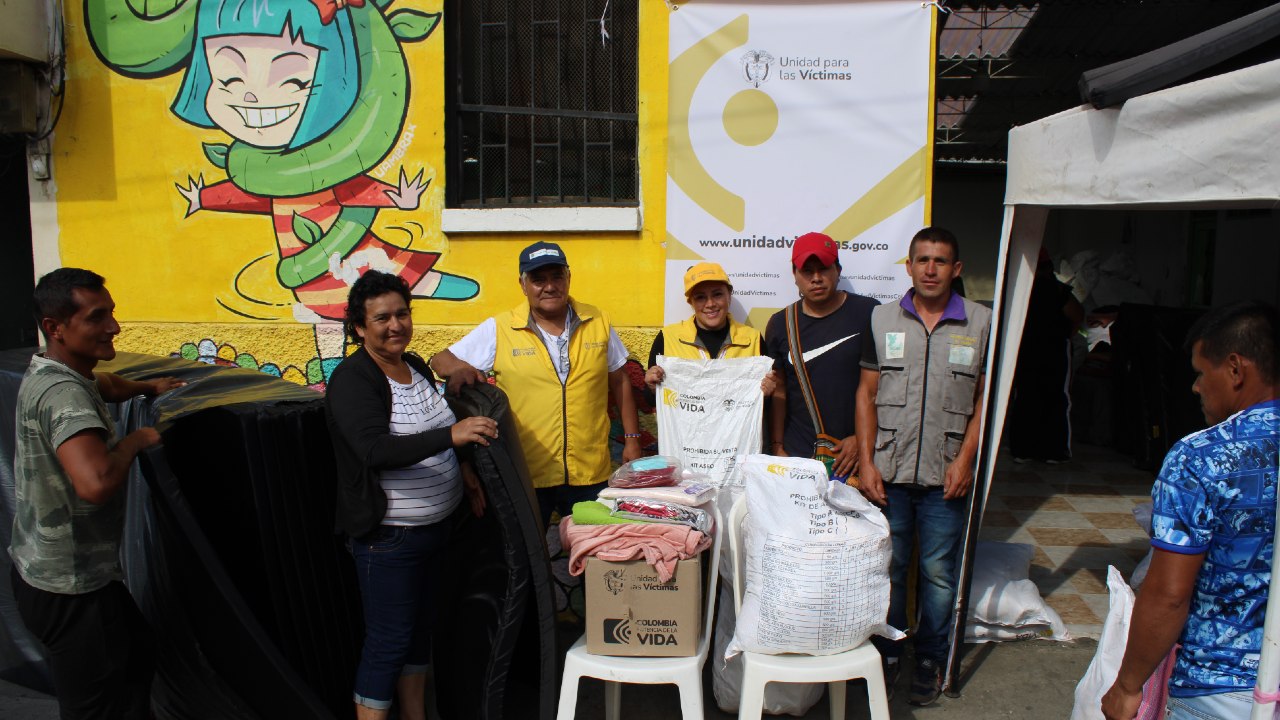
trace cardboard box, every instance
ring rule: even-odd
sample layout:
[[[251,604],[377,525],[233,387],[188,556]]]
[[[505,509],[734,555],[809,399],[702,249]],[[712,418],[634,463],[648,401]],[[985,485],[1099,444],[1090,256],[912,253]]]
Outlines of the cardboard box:
[[[587,651],[592,654],[614,656],[656,656],[669,657],[692,656],[696,653],[702,615],[702,565],[699,558],[679,561],[674,578],[666,583],[659,582],[656,571],[644,561],[608,562],[593,557],[588,559],[584,576],[586,599]]]

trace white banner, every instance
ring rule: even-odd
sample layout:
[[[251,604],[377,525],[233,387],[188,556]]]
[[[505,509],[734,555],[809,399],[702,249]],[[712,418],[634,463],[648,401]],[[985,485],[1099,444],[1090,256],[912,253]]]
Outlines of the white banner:
[[[910,284],[903,266],[910,237],[926,223],[930,182],[934,8],[917,0],[866,2],[729,2],[696,0],[670,13],[670,74],[665,321],[671,323],[689,316],[681,279],[689,266],[703,259],[723,265],[734,285],[733,315],[762,330],[769,315],[798,298],[790,268],[790,247],[796,237],[809,231],[823,231],[841,244],[842,288],[888,301],[900,297]]]

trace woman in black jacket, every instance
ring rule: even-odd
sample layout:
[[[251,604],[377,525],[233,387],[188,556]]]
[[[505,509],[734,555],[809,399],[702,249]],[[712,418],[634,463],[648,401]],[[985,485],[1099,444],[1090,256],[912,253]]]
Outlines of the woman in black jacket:
[[[405,350],[413,335],[409,288],[402,278],[370,269],[350,290],[345,321],[347,334],[360,347],[333,370],[327,389],[326,410],[338,473],[338,528],[348,535],[363,601],[366,635],[355,681],[354,696],[357,719],[386,719],[394,693],[400,700],[400,717],[409,720],[425,719],[425,674],[430,656],[430,635],[437,556],[448,540],[449,524],[443,521],[467,499],[477,517],[484,511],[484,499],[474,472],[453,450],[497,437],[496,422],[487,416],[457,420],[437,389],[433,375],[420,357]]]

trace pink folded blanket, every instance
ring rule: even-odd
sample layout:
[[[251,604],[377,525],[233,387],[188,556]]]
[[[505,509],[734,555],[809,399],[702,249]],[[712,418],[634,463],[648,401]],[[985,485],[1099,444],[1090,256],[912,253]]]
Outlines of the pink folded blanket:
[[[656,523],[601,525],[575,525],[571,517],[566,517],[560,524],[561,543],[570,553],[569,570],[572,575],[580,575],[584,572],[587,559],[593,556],[607,561],[622,562],[642,557],[658,574],[660,581],[665,582],[674,576],[678,560],[691,558],[712,545],[711,537],[687,526]]]

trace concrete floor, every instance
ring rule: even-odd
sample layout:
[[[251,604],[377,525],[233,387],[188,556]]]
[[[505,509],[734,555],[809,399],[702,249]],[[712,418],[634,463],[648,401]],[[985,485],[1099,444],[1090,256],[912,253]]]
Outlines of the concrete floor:
[[[955,720],[985,720],[991,718],[1065,718],[1071,714],[1074,688],[1096,650],[1096,641],[1083,639],[1068,643],[1056,643],[1038,640],[970,646],[962,664],[960,698],[943,697],[931,707],[919,708],[906,704],[909,680],[905,671],[890,709],[893,719],[948,718]],[[622,691],[623,720],[675,720],[680,718],[678,695],[674,686],[627,685]],[[0,680],[0,718],[7,720],[57,720],[57,707],[55,699]],[[580,687],[577,718],[603,718],[603,683],[588,679]],[[854,720],[869,718],[862,683],[856,682],[849,686],[847,719]],[[736,716],[717,709],[708,673],[705,689],[706,720],[728,720]],[[808,720],[826,720],[830,717],[825,697],[804,716]]]
[[[903,673],[890,709],[893,719],[952,717],[956,720],[985,720],[991,718],[1066,718],[1072,712],[1074,688],[1097,648],[1096,640],[1083,639],[1072,642],[1060,643],[1036,640],[970,646],[961,666],[961,695],[957,698],[942,697],[930,707],[912,707],[906,702],[910,681],[907,671]],[[678,695],[674,686],[650,686],[626,685],[622,694],[622,720],[663,720],[680,718]],[[580,686],[577,719],[603,718],[603,682],[588,679]],[[869,718],[863,682],[855,681],[849,685],[847,716],[850,720]],[[737,716],[720,711],[711,692],[709,673],[704,685],[706,699],[704,706],[707,720],[729,720]],[[803,718],[807,720],[827,720],[830,716],[825,695]]]

